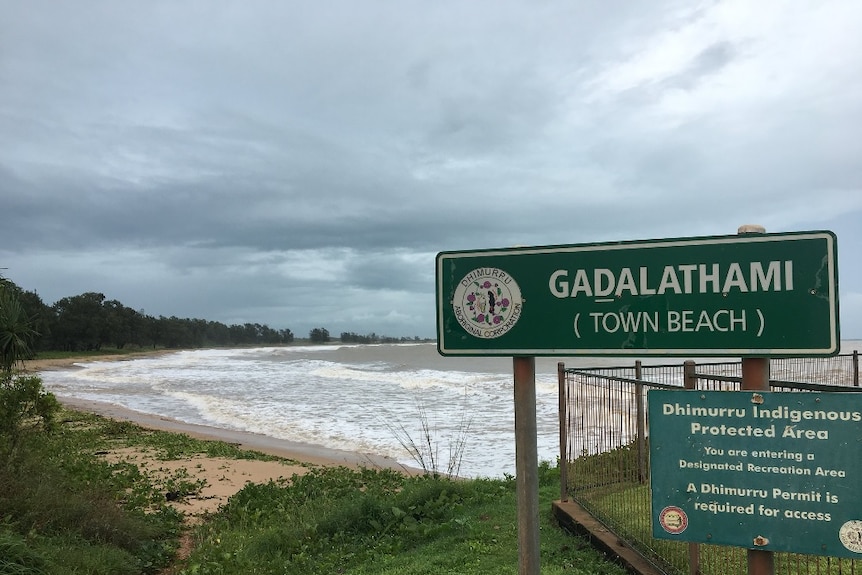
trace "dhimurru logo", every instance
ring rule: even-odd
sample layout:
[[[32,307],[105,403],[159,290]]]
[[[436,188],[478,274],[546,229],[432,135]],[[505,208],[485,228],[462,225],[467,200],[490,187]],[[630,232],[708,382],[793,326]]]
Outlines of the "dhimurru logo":
[[[511,330],[520,318],[523,304],[520,288],[512,276],[497,268],[476,268],[463,277],[456,288],[452,304],[457,321],[466,332],[481,339],[491,339],[499,337]]]
[[[858,520],[852,520],[844,523],[839,530],[839,538],[844,547],[855,553],[862,553],[862,521]]]

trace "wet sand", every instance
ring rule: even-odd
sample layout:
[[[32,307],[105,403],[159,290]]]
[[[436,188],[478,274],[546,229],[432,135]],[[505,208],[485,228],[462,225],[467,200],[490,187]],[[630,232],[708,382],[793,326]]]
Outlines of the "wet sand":
[[[161,416],[141,413],[113,404],[68,397],[58,396],[58,400],[67,408],[93,413],[119,421],[128,421],[149,429],[180,433],[199,439],[222,441],[236,445],[241,448],[253,450],[280,457],[314,465],[341,465],[351,467],[373,467],[403,469],[396,461],[380,456],[337,450],[318,445],[294,442],[253,433],[188,423]]]
[[[68,409],[92,413],[118,421],[128,421],[148,429],[184,434],[194,438],[227,442],[243,449],[258,451],[281,458],[286,461],[263,461],[217,458],[199,456],[173,461],[157,460],[154,453],[135,449],[122,449],[104,455],[111,460],[135,463],[144,472],[156,473],[171,472],[184,468],[192,478],[205,480],[206,485],[199,493],[176,502],[177,507],[193,517],[214,511],[247,483],[265,483],[271,480],[288,479],[295,474],[301,475],[314,466],[336,466],[396,469],[408,473],[417,472],[393,460],[376,455],[337,450],[322,446],[278,439],[259,434],[188,423],[166,417],[138,412],[113,404],[57,395],[57,399]],[[174,352],[157,351],[123,355],[111,355],[27,361],[23,371],[32,372],[79,368],[74,364],[97,361],[125,361]]]
[[[153,350],[151,351],[144,351],[125,354],[114,354],[90,355],[78,357],[51,359],[44,359],[28,360],[23,363],[23,370],[29,372],[50,371],[64,369],[75,369],[79,367],[75,364],[100,361],[127,361],[150,357],[157,357],[177,353],[177,351],[171,350]]]

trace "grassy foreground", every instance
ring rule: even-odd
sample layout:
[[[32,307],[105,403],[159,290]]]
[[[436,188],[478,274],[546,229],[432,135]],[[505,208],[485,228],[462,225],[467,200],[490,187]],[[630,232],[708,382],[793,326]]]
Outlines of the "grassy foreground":
[[[319,468],[286,484],[250,485],[234,496],[221,512],[197,532],[197,546],[182,574],[268,574],[272,573],[384,575],[517,574],[518,558],[515,484],[513,479],[456,481],[428,476],[408,477],[390,470],[350,470],[343,468]],[[560,530],[550,518],[550,501],[559,484],[554,469],[542,467],[543,486],[542,574],[619,574],[625,572],[602,557],[586,543]]]
[[[194,547],[189,558],[176,562],[175,553],[185,527],[182,514],[166,504],[165,492],[195,493],[201,486],[185,475],[153,478],[131,463],[110,463],[99,453],[130,446],[157,451],[163,460],[199,454],[234,458],[272,458],[223,443],[191,439],[185,435],[145,430],[135,425],[64,410],[56,431],[28,434],[14,456],[0,464],[0,575],[169,573],[178,575],[207,574],[338,574],[375,575],[516,574],[518,557],[515,483],[512,478],[458,481],[429,477],[408,477],[390,470],[353,470],[342,467],[316,467],[305,475],[280,482],[247,485],[224,506],[191,531]],[[550,502],[559,491],[557,470],[545,465],[541,466],[542,574],[621,574],[626,572],[583,542],[558,528],[550,515]]]

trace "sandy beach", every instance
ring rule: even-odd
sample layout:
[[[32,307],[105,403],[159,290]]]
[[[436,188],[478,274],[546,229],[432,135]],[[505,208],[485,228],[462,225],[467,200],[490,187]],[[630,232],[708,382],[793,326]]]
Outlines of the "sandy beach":
[[[198,456],[180,460],[168,461],[156,459],[155,453],[127,448],[103,454],[108,460],[134,463],[145,473],[173,473],[184,468],[192,479],[205,481],[205,486],[199,493],[176,501],[175,506],[193,519],[216,510],[247,483],[265,483],[271,480],[288,479],[295,474],[301,475],[314,466],[337,466],[399,469],[406,472],[412,471],[393,460],[378,456],[331,449],[323,446],[292,442],[252,433],[186,423],[169,418],[133,411],[114,404],[57,396],[62,405],[68,409],[93,413],[118,421],[128,421],[145,428],[184,434],[198,439],[222,441],[233,444],[242,449],[249,449],[282,458],[278,461],[266,461],[217,458]],[[125,361],[174,352],[157,351],[123,355],[90,356],[77,358],[34,360],[25,362],[24,371],[31,372],[76,368],[75,363],[99,361]]]
[[[45,359],[27,360],[23,362],[23,371],[32,372],[47,371],[61,369],[75,369],[77,363],[104,361],[127,361],[150,357],[155,357],[172,354],[177,352],[173,350],[152,350],[123,354],[90,355],[79,357],[74,357],[54,359]]]

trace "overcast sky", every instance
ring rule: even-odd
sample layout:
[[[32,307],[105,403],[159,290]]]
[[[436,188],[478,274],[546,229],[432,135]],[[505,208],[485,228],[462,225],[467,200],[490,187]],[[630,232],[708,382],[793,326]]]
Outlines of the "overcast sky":
[[[838,235],[842,339],[862,338],[862,3],[851,0],[771,1],[452,1],[402,0],[264,1],[0,0],[0,266],[2,274],[49,303],[93,290],[152,315],[191,317],[231,323],[260,322],[305,336],[312,327],[400,336],[435,336],[434,256],[442,250],[576,243],[736,233],[739,224],[760,223],[770,232],[829,229]]]

